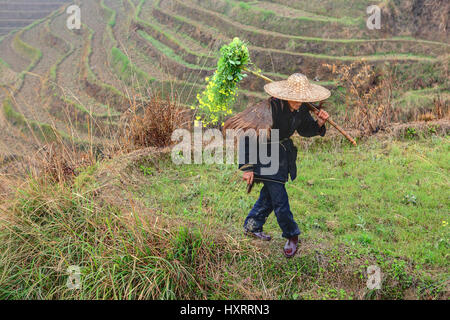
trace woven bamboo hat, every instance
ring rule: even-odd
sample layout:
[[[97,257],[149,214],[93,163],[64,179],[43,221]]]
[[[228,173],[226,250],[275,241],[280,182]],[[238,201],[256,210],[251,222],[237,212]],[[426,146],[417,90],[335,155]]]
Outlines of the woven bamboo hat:
[[[277,98],[284,100],[303,102],[314,102],[324,100],[330,97],[331,93],[329,90],[322,86],[311,83],[305,75],[300,73],[295,73],[286,80],[269,83],[264,86],[264,90],[270,95]]]

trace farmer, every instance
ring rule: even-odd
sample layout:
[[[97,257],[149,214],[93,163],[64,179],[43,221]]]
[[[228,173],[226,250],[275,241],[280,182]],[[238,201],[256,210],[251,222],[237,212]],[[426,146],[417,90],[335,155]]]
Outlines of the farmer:
[[[266,84],[264,89],[271,96],[268,100],[248,108],[226,122],[224,128],[229,129],[269,128],[279,130],[279,171],[272,175],[265,175],[261,173],[261,165],[258,158],[256,165],[247,162],[239,164],[239,168],[243,171],[243,180],[247,182],[250,189],[254,182],[262,182],[263,186],[258,199],[245,220],[244,232],[249,235],[267,241],[271,240],[271,236],[263,232],[263,225],[272,211],[274,211],[283,236],[287,241],[284,247],[284,253],[287,258],[293,257],[297,251],[298,239],[300,231],[290,209],[288,195],[284,184],[288,181],[288,175],[294,180],[297,174],[296,164],[297,150],[290,138],[296,131],[302,137],[325,136],[326,129],[324,125],[330,115],[321,109],[316,114],[317,120],[313,119],[305,102],[313,102],[325,100],[330,96],[330,91],[323,87],[309,82],[305,75],[297,73],[292,75],[285,81],[279,81]],[[245,159],[249,159],[248,155],[249,149],[246,144]]]

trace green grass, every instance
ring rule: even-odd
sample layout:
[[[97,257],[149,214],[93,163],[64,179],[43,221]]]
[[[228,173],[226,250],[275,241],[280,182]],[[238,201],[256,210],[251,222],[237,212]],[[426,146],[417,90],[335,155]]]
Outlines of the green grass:
[[[385,146],[374,141],[357,148],[344,146],[337,148],[324,144],[299,153],[299,178],[287,184],[292,209],[306,238],[322,241],[339,242],[362,250],[375,249],[397,257],[404,257],[421,264],[430,264],[437,267],[445,267],[447,263],[447,250],[449,245],[448,228],[442,228],[442,221],[448,221],[449,194],[447,173],[450,168],[450,145],[447,138],[438,138],[427,141],[404,141]],[[188,219],[206,221],[212,219],[226,225],[230,224],[237,228],[258,196],[256,191],[250,197],[246,196],[241,181],[234,176],[235,166],[192,166],[177,167],[165,163],[162,170],[157,171],[143,188],[149,206],[163,208],[164,214],[171,216],[184,216]],[[275,217],[268,220],[266,231],[276,234],[280,234]],[[412,204],[405,200],[408,195],[416,197],[418,203]],[[199,203],[208,203],[205,207]]]
[[[449,137],[426,136],[422,138],[394,140],[388,143],[371,139],[356,148],[330,141],[315,141],[307,148],[300,148],[298,163],[300,177],[287,185],[292,211],[302,231],[300,253],[288,261],[281,254],[283,242],[274,215],[269,217],[264,230],[275,237],[270,243],[263,243],[245,238],[241,232],[243,220],[257,197],[257,188],[248,196],[234,165],[197,165],[175,166],[170,162],[170,155],[157,157],[153,152],[130,162],[125,157],[83,169],[73,184],[63,185],[34,180],[22,185],[7,211],[15,215],[15,221],[1,220],[0,239],[4,248],[0,254],[0,299],[183,299],[187,298],[214,299],[270,298],[275,299],[358,299],[445,298],[445,284],[449,277],[447,257],[449,244],[448,207]],[[366,269],[370,264],[377,264],[383,272],[382,289],[377,292],[365,289]],[[66,288],[67,268],[70,264],[81,267],[82,289],[71,291]],[[99,201],[104,188],[109,198],[124,199],[122,205]],[[146,207],[141,210],[129,205],[137,201]],[[106,172],[111,179],[105,181]],[[116,169],[119,162],[123,169]]]
[[[117,47],[117,41],[115,38],[114,34],[113,29],[116,25],[116,21],[117,15],[116,11],[110,8],[105,5],[104,0],[103,2],[102,0],[101,5],[106,12],[108,17],[110,17],[106,25],[106,32],[104,33],[103,40],[104,45],[108,48],[111,47]],[[110,59],[110,57],[108,54],[108,59]],[[107,42],[110,41],[109,45]]]
[[[445,89],[444,85],[436,88],[428,88],[417,90],[411,90],[404,93],[399,97],[394,100],[394,102],[404,108],[410,109],[424,107],[428,107],[433,106],[433,102],[437,97],[442,96],[444,97],[444,101],[448,100],[449,95],[449,91]]]
[[[35,48],[21,39],[23,33],[31,29],[44,22],[48,19],[51,19],[59,13],[61,9],[57,9],[51,13],[48,17],[37,20],[20,30],[14,37],[12,43],[14,50],[19,54],[30,61],[30,63],[24,71],[22,71],[19,77],[22,81],[26,73],[32,70],[40,60],[42,57],[42,52],[37,48]]]
[[[82,61],[84,68],[84,72],[83,72],[86,76],[86,80],[93,82],[97,82],[97,78],[95,74],[90,67],[90,57],[92,53],[92,43],[94,34],[94,30],[86,25],[84,24],[83,23],[83,27],[87,29],[88,31],[84,44],[84,50],[83,61]]]
[[[97,120],[104,119],[108,119],[112,117],[118,117],[122,114],[120,113],[115,111],[110,108],[109,106],[105,105],[101,105],[102,107],[105,111],[102,113],[96,112],[92,112],[92,111],[87,109],[86,106],[80,104],[76,102],[71,99],[61,96],[63,97],[58,97],[62,100],[61,101],[80,112],[86,115],[86,117],[91,118],[95,121]]]

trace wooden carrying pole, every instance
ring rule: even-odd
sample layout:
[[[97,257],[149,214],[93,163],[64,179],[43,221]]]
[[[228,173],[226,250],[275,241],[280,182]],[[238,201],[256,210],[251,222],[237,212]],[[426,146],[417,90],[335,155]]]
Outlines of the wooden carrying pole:
[[[334,127],[343,135],[355,146],[357,146],[357,144],[355,140],[344,130],[330,118],[328,118],[327,121],[328,122]],[[249,70],[245,67],[244,70],[251,73],[256,76],[260,77],[268,82],[274,82],[271,79],[261,74],[254,71]],[[315,112],[319,112],[319,110],[317,107],[310,103],[306,103],[310,109],[311,110]]]

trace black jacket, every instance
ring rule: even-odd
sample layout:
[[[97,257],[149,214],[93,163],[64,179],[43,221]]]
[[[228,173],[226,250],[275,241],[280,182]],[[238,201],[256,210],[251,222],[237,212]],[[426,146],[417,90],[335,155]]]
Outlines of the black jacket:
[[[290,174],[291,180],[295,179],[297,174],[296,161],[297,153],[297,149],[290,138],[294,134],[296,130],[300,136],[307,137],[311,137],[319,135],[324,136],[326,132],[325,126],[319,127],[317,121],[313,119],[306,104],[302,104],[299,110],[291,112],[287,101],[271,97],[269,101],[272,109],[272,118],[273,122],[272,129],[279,129],[279,141],[278,145],[279,151],[279,168],[278,172],[272,175],[261,175],[261,168],[271,164],[263,165],[260,164],[259,155],[256,164],[250,164],[249,149],[248,145],[249,139],[247,138],[245,142],[245,159],[243,163],[239,163],[239,168],[243,171],[254,171],[256,179],[261,178],[261,180],[273,180],[281,182],[287,182]],[[270,148],[268,148],[268,156],[270,156]],[[257,149],[259,152],[259,143]]]

